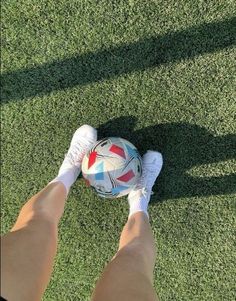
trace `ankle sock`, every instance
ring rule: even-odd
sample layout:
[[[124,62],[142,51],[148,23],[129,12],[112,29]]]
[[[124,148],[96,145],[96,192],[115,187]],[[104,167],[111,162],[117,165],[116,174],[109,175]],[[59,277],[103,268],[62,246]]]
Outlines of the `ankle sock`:
[[[147,216],[149,219],[148,209],[148,205],[149,201],[148,198],[142,195],[136,195],[132,197],[130,197],[128,198],[128,202],[130,207],[129,208],[129,214],[128,218],[130,218],[130,216],[137,212],[141,212],[140,211],[144,212]]]
[[[63,169],[63,163],[60,169],[57,177],[52,180],[49,184],[51,183],[58,182],[62,182],[64,185],[66,189],[68,195],[70,188],[76,180],[80,172],[80,168],[76,167],[72,167],[68,169]]]

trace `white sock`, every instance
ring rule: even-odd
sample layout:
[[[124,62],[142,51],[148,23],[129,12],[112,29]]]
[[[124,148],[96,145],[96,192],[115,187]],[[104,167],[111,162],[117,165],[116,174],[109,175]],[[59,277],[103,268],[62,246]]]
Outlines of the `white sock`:
[[[148,205],[150,197],[144,197],[141,193],[137,193],[137,194],[133,196],[128,198],[128,202],[130,207],[129,210],[129,214],[128,218],[132,217],[130,216],[137,212],[144,212],[147,216],[149,219],[149,215],[147,209],[148,209]]]
[[[58,182],[62,182],[66,188],[67,194],[68,195],[70,188],[76,180],[80,172],[80,168],[76,167],[76,166],[69,168],[64,168],[63,163],[59,171],[58,176],[49,183],[49,184],[51,183]]]

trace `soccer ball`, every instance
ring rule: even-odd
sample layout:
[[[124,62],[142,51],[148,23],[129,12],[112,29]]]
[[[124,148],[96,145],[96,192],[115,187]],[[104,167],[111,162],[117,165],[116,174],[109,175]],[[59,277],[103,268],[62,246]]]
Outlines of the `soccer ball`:
[[[82,174],[87,184],[95,189],[99,196],[107,198],[117,198],[128,194],[136,184],[142,173],[142,160],[135,146],[125,139],[117,137],[108,137],[110,138],[105,138],[97,142],[84,157],[82,163]]]

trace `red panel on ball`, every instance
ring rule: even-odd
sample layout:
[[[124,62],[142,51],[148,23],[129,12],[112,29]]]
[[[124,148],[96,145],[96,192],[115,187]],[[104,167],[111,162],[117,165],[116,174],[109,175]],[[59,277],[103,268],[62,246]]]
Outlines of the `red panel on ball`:
[[[125,160],[126,158],[125,153],[123,149],[123,148],[120,147],[114,144],[110,147],[110,148],[109,150],[114,153],[115,153],[120,156],[124,158]]]
[[[130,170],[125,174],[116,179],[123,182],[127,182],[135,176],[134,172],[132,171],[134,170]]]
[[[97,153],[98,152],[94,151],[90,154],[88,164],[88,169],[95,163],[97,155]]]

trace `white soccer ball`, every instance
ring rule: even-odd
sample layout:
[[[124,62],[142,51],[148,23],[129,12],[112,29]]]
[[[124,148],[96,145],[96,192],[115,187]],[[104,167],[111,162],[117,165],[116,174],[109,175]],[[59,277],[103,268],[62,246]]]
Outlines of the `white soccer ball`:
[[[125,139],[117,137],[108,137],[110,138],[105,138],[97,142],[84,157],[82,163],[82,174],[87,184],[95,189],[99,196],[107,198],[117,198],[128,194],[136,184],[142,173],[142,160],[135,146]]]

